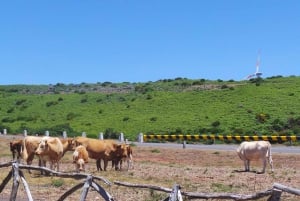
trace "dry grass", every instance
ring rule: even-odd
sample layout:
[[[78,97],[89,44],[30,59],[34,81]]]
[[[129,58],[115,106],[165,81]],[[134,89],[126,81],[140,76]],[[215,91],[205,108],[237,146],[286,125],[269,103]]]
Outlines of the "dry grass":
[[[138,184],[142,184],[155,185],[171,189],[174,184],[178,184],[182,187],[182,191],[190,192],[217,193],[223,192],[241,194],[251,194],[271,188],[274,182],[280,183],[291,187],[300,188],[300,154],[273,154],[275,172],[271,173],[268,166],[266,174],[260,174],[240,172],[235,171],[243,169],[243,165],[234,151],[207,151],[184,149],[179,149],[150,147],[146,148],[138,147],[133,147],[134,151],[134,169],[127,171],[119,171],[109,170],[105,172],[96,172],[95,160],[90,160],[88,167],[88,172],[94,175],[101,176],[111,181],[120,181]],[[36,172],[30,175],[24,170],[26,179],[30,187],[34,200],[45,200],[49,201],[56,200],[66,191],[83,180],[65,179],[54,177],[45,177],[41,176]],[[167,196],[169,196],[165,193],[145,189],[137,189],[115,185],[109,186],[100,182],[99,184],[104,188],[118,201],[134,201],[139,200],[148,201],[161,200]],[[8,146],[9,140],[0,137],[0,163],[11,161],[11,156]],[[71,158],[71,151],[63,157],[61,171],[66,172],[72,172],[74,169]],[[5,200],[9,197],[11,189],[11,181],[0,195],[0,200]],[[104,200],[94,191],[90,191],[86,200]],[[300,198],[283,192],[282,200],[296,201]],[[27,200],[23,186],[19,185],[18,200]],[[1,181],[6,176],[11,168],[2,168],[0,174]],[[81,190],[66,200],[79,200]],[[261,164],[254,162],[251,166],[254,170],[261,171]]]

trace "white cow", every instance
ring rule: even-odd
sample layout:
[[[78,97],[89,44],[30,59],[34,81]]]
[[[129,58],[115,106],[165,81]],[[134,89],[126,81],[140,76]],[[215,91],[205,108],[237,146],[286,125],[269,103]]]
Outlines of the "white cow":
[[[250,171],[250,161],[255,160],[261,160],[263,163],[263,169],[261,173],[264,173],[265,171],[267,160],[268,159],[271,169],[272,173],[273,171],[273,164],[271,152],[271,146],[270,142],[266,141],[254,141],[250,142],[242,142],[238,148],[237,151],[238,155],[240,158],[240,159],[244,161],[245,171]]]

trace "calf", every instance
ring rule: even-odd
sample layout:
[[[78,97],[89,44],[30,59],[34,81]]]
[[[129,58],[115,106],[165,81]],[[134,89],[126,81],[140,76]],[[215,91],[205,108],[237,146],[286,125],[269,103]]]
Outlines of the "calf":
[[[85,171],[85,163],[88,163],[88,157],[89,157],[88,153],[86,149],[83,145],[80,145],[76,147],[74,152],[73,155],[73,162],[75,165],[76,172]]]
[[[116,166],[115,169],[119,169],[122,170],[122,165],[123,161],[126,161],[127,163],[127,171],[134,168],[133,163],[133,157],[132,153],[133,155],[132,147],[130,145],[126,144],[124,144],[123,147],[124,148],[126,149],[126,152],[121,152],[125,155],[121,155],[121,158],[118,160],[116,160],[112,161],[112,167]]]
[[[22,148],[23,142],[23,140],[17,139],[19,140],[14,140],[10,142],[10,149],[12,153],[13,160],[17,159],[19,161],[21,157]]]

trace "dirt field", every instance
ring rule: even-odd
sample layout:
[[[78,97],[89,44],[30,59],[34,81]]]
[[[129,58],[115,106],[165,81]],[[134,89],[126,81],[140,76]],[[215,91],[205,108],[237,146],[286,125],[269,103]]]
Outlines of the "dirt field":
[[[273,153],[274,166],[275,172],[271,173],[269,165],[265,174],[257,174],[253,172],[237,172],[243,169],[243,164],[234,151],[205,151],[189,149],[181,149],[149,147],[145,148],[133,146],[134,156],[134,170],[124,171],[109,170],[105,172],[97,172],[94,159],[89,161],[88,168],[88,173],[106,178],[113,183],[115,181],[127,182],[133,184],[137,184],[152,185],[167,188],[172,188],[174,184],[179,184],[184,192],[213,193],[223,193],[252,194],[270,189],[275,182],[291,187],[300,189],[300,154],[277,154]],[[61,195],[73,186],[84,181],[65,178],[41,176],[37,171],[32,174],[28,174],[26,170],[23,170],[34,200],[47,201],[57,200]],[[96,182],[100,185],[117,201],[149,201],[162,200],[168,196],[167,193],[146,189],[125,187],[112,184],[110,187],[102,182]],[[11,154],[9,150],[9,140],[0,136],[0,163],[11,161]],[[74,171],[74,167],[72,163],[72,152],[67,152],[63,159],[60,168],[62,172],[70,173]],[[0,200],[9,200],[12,184],[11,180],[0,195]],[[90,190],[86,200],[104,200],[97,192]],[[26,194],[23,185],[20,184],[17,201],[27,200]],[[300,200],[299,196],[283,193],[282,200],[294,201]],[[66,199],[72,201],[80,199],[81,189],[71,196]],[[1,181],[6,177],[11,167],[1,169],[0,176]],[[261,164],[255,162],[251,164],[252,170],[261,171]],[[37,160],[35,160],[33,165],[37,165]],[[263,198],[262,200],[267,200],[267,198]]]

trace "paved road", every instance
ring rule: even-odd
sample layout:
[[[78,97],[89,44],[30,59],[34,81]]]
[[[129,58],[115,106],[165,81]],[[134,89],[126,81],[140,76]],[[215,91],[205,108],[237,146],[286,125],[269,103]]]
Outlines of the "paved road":
[[[234,151],[237,149],[238,145],[228,144],[215,144],[211,145],[197,144],[186,144],[186,149],[194,149],[207,150],[226,151]],[[272,153],[289,153],[300,154],[300,146],[289,146],[273,144],[272,147]],[[169,143],[134,143],[138,146],[145,147],[155,147],[178,148],[182,149],[183,148],[183,144]]]
[[[238,145],[232,144],[215,144],[211,145],[197,144],[186,144],[186,149],[194,149],[207,150],[226,151],[234,151],[237,149]],[[277,144],[273,144],[272,147],[272,153],[289,153],[300,154],[300,146],[288,146]],[[180,148],[181,149],[183,148],[183,144],[173,143],[145,143],[134,142],[137,146],[152,147]],[[17,136],[15,135],[0,135],[0,138],[6,138],[10,139],[17,138],[22,138],[22,135]]]

